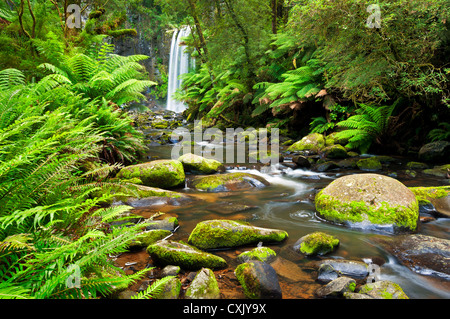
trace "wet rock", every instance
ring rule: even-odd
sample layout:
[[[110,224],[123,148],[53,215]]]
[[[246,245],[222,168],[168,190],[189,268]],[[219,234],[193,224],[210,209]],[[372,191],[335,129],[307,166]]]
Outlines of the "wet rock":
[[[291,145],[287,150],[287,151],[291,152],[295,152],[306,151],[310,154],[318,154],[321,149],[325,146],[325,139],[323,135],[318,133],[313,133],[304,137],[300,140]]]
[[[257,260],[263,262],[270,263],[275,260],[276,256],[276,255],[275,251],[274,251],[268,247],[258,247],[249,251],[241,253],[242,254],[238,255],[237,260],[239,263],[243,263],[248,262],[253,260]]]
[[[302,237],[294,244],[294,249],[308,256],[315,255],[324,255],[328,253],[332,252],[336,249],[339,244],[339,239],[336,238],[328,234],[321,232],[316,232],[309,234]]]
[[[431,275],[450,280],[450,268],[449,264],[450,250],[450,240],[419,234],[412,234],[393,237],[375,237],[373,240],[382,245],[391,253],[396,256],[399,261],[412,270],[424,275]]]
[[[425,163],[417,162],[411,161],[413,162],[408,162],[406,165],[407,168],[411,170],[420,169],[427,169],[428,167],[429,166]]]
[[[320,262],[319,266],[318,277],[318,281],[323,282],[329,282],[343,276],[350,277],[356,279],[363,279],[368,276],[369,272],[367,263],[357,261],[349,260],[340,260],[328,259]]]
[[[252,261],[250,262],[241,264],[235,269],[235,274],[239,282],[242,286],[247,297],[251,299],[282,299],[282,293],[276,272],[269,264],[258,261]]]
[[[190,153],[181,156],[177,159],[183,164],[184,169],[191,172],[195,173],[204,174],[211,174],[216,173],[220,171],[224,171],[225,169],[222,163],[216,160],[207,158]]]
[[[340,277],[335,279],[324,286],[315,291],[318,297],[340,297],[346,292],[353,292],[356,286],[356,282],[354,279],[347,277]]]
[[[435,211],[440,214],[446,217],[450,217],[450,186],[440,186],[436,187],[411,187],[409,188],[415,195],[417,199],[420,206],[421,211],[427,212],[431,212]]]
[[[450,164],[446,164],[446,165],[435,166],[431,169],[427,169],[423,170],[423,173],[434,176],[446,178],[448,176],[450,176]]]
[[[328,146],[323,149],[322,150],[323,155],[327,158],[334,159],[340,159],[349,157],[346,150],[343,146],[339,144],[335,144],[335,145]]]
[[[173,232],[179,226],[178,219],[175,217],[167,217],[161,220],[145,220],[145,222],[149,224],[146,228],[146,230],[152,230],[156,229],[163,230],[167,230]]]
[[[349,158],[347,159],[341,160],[337,162],[336,161],[336,165],[340,168],[356,168],[357,166],[356,161],[357,163],[357,159],[353,158]]]
[[[318,193],[315,198],[315,203],[316,209],[321,217],[329,221],[354,227],[364,227],[369,228],[373,225],[382,226],[383,229],[392,229],[412,230],[416,230],[419,213],[419,207],[415,196],[413,192],[400,182],[392,178],[382,175],[368,173],[364,174],[349,175],[338,178]]]
[[[376,158],[372,157],[371,158],[363,159],[358,160],[356,164],[357,164],[358,168],[365,171],[378,171],[382,169],[382,165],[380,161]]]
[[[401,287],[397,284],[390,281],[386,280],[384,281],[377,281],[373,283],[368,283],[364,285],[359,288],[358,293],[366,295],[375,299],[409,299],[407,295],[403,291]]]
[[[316,171],[320,172],[324,172],[338,167],[336,163],[332,161],[327,161],[325,162],[316,164],[315,169]]]
[[[362,299],[374,299],[374,298],[366,294],[363,294],[351,292],[344,292],[343,295],[345,299],[357,299],[355,300]]]
[[[432,142],[425,145],[420,148],[418,155],[420,160],[427,162],[436,162],[449,159],[450,157],[450,142],[444,141],[435,141],[437,142]]]
[[[104,202],[108,204],[119,203],[134,207],[138,207],[152,199],[162,199],[166,201],[176,200],[185,201],[183,200],[189,201],[191,200],[189,196],[180,193],[159,188],[146,186],[137,184],[132,184],[120,185],[119,184],[108,186],[93,194],[98,197],[110,194],[112,197]]]
[[[155,263],[162,265],[177,265],[184,269],[193,269],[191,270],[199,269],[203,267],[210,268],[221,268],[226,266],[226,261],[222,258],[213,254],[207,253],[187,244],[179,242],[167,240],[161,240],[154,244],[147,247],[147,252]]]
[[[179,278],[175,277],[174,277],[170,279],[164,284],[164,288],[153,295],[152,294],[152,299],[162,299],[166,300],[173,299],[178,299],[181,291],[181,282]]]
[[[135,249],[139,248],[146,247],[157,242],[158,241],[163,239],[172,234],[172,232],[168,230],[162,229],[153,229],[155,230],[151,230],[140,233],[137,237],[132,240],[128,247],[128,249]]]
[[[207,268],[203,268],[198,271],[195,277],[189,287],[186,291],[185,296],[186,299],[220,299],[220,290],[218,284],[213,271]]]
[[[259,176],[247,173],[241,173],[236,173],[218,174],[206,176],[199,176],[189,181],[189,186],[194,188],[198,190],[210,192],[218,192],[235,191],[243,189],[248,189],[256,187],[264,187],[270,185],[264,178]]]
[[[149,162],[135,165],[127,166],[121,169],[117,175],[117,178],[122,179],[138,178],[142,180],[143,184],[150,187],[157,187],[165,189],[169,189],[177,187],[184,186],[185,182],[185,175],[183,166],[181,162],[174,160],[157,160]]]
[[[307,168],[311,167],[311,164],[307,157],[300,155],[296,156],[293,156],[292,158],[292,162],[296,164],[297,167],[302,168]]]
[[[201,249],[211,249],[236,247],[245,245],[256,244],[260,242],[267,243],[271,243],[280,242],[286,239],[288,236],[287,232],[282,230],[257,227],[253,226],[248,223],[244,222],[229,220],[209,220],[198,223],[189,236],[188,243],[193,245]]]
[[[161,277],[172,276],[176,276],[180,271],[181,270],[179,266],[171,265],[166,265],[162,270],[160,275]]]

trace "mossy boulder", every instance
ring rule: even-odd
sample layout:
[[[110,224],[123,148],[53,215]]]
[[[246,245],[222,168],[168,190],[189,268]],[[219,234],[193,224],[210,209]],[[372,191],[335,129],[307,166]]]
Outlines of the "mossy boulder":
[[[318,213],[321,217],[329,221],[350,226],[362,227],[381,226],[385,229],[390,228],[394,231],[399,229],[413,231],[417,230],[417,223],[419,215],[419,206],[416,197],[413,192],[400,182],[390,177],[370,173],[343,176],[332,182],[317,194],[315,200],[315,206]]]
[[[383,281],[377,281],[373,283],[368,283],[360,287],[358,291],[359,294],[364,294],[375,299],[409,299],[409,297],[405,294],[400,286],[392,281],[385,280]]]
[[[252,261],[250,262],[240,264],[235,270],[235,274],[244,291],[244,294],[251,299],[282,299],[282,293],[276,271],[269,264],[258,261]]]
[[[308,256],[315,255],[324,255],[328,253],[332,252],[336,249],[339,244],[339,240],[331,235],[321,232],[314,232],[301,237],[294,245],[294,249]]]
[[[256,227],[249,224],[249,223],[231,220],[209,220],[198,223],[189,236],[188,243],[193,245],[201,249],[231,248],[246,245],[256,244],[260,242],[265,243],[275,243],[280,242],[288,238],[288,233],[282,230]]]
[[[249,251],[244,252],[238,255],[237,260],[238,262],[243,263],[248,262],[253,260],[257,260],[262,262],[271,263],[276,258],[276,254],[275,251],[268,247],[257,247]]]
[[[248,189],[256,187],[263,187],[268,186],[271,184],[262,177],[253,174],[245,173],[238,173],[217,174],[205,176],[198,176],[193,179],[189,181],[189,186],[194,188],[198,190],[210,192],[216,192],[235,191],[243,189]]]
[[[207,253],[187,244],[180,242],[168,240],[161,240],[154,244],[147,247],[147,251],[154,262],[160,265],[177,265],[184,269],[188,269],[195,270],[203,268],[201,267],[210,268],[222,268],[226,266],[226,261],[222,258],[213,254]]]
[[[406,167],[411,170],[422,169],[427,169],[428,167],[428,165],[426,163],[418,162],[411,161],[406,164]]]
[[[431,204],[433,200],[443,198],[450,196],[450,186],[438,186],[436,187],[409,187],[409,189],[413,192],[416,197],[420,206],[421,205]]]
[[[448,177],[446,176],[450,175],[450,164],[444,164],[446,165],[435,166],[431,169],[427,169],[423,170],[423,173],[439,177]]]
[[[323,155],[327,158],[334,159],[340,159],[349,157],[346,150],[343,146],[339,144],[335,144],[335,145],[328,146],[323,149],[322,151]]]
[[[103,195],[111,195],[108,199],[103,202],[110,204],[117,202],[121,202],[127,205],[135,207],[145,205],[146,199],[155,198],[166,198],[169,202],[171,199],[176,200],[189,200],[189,196],[177,192],[164,189],[136,184],[127,183],[125,184],[119,184],[106,186],[100,190],[95,192],[93,196],[100,197]]]
[[[154,230],[145,231],[141,233],[132,240],[128,247],[130,249],[135,249],[139,248],[146,247],[157,242],[158,241],[163,239],[171,235],[172,233],[171,231],[163,229],[152,229]]]
[[[164,285],[163,289],[159,290],[153,295],[152,294],[152,299],[161,299],[165,300],[178,299],[181,291],[181,283],[180,279],[176,277],[173,277],[167,281]]]
[[[121,169],[117,175],[117,178],[122,179],[139,178],[145,186],[162,188],[165,189],[170,189],[182,186],[184,186],[185,180],[185,174],[183,166],[181,162],[176,160],[157,160],[149,162],[135,165],[127,166]]]
[[[211,174],[216,173],[220,171],[224,171],[225,169],[222,163],[216,160],[207,158],[190,153],[181,156],[177,159],[183,164],[184,169],[191,172],[203,174]]]
[[[357,164],[358,168],[365,171],[378,171],[382,169],[382,165],[379,159],[375,157],[369,157],[371,158],[362,159],[358,160],[356,164]]]
[[[205,268],[201,268],[197,273],[194,279],[188,288],[185,293],[185,299],[220,299],[220,290],[214,273],[211,269]]]
[[[306,151],[310,154],[318,154],[318,153],[321,149],[325,147],[325,139],[323,135],[318,133],[313,133],[304,137],[300,140],[288,147],[287,151],[292,152],[297,152]]]

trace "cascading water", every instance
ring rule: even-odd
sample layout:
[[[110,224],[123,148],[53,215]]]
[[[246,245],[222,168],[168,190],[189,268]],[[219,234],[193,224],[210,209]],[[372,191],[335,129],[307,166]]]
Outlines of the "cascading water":
[[[186,46],[180,44],[183,38],[189,36],[190,30],[187,26],[181,29],[174,32],[172,39],[169,66],[168,89],[167,109],[173,111],[177,113],[183,112],[186,108],[185,104],[174,99],[173,95],[175,92],[181,85],[180,75],[188,73],[189,69],[190,57],[185,51]]]

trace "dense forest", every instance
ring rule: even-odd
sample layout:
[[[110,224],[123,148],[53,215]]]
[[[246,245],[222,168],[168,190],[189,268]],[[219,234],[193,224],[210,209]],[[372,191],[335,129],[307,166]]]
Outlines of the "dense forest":
[[[413,0],[377,1],[376,8],[368,9],[373,1],[287,0],[60,0],[0,0],[0,298],[96,298],[108,296],[117,289],[130,286],[152,270],[148,268],[132,274],[126,274],[112,264],[109,257],[122,253],[147,224],[140,223],[125,227],[114,226],[118,219],[127,222],[128,205],[110,206],[106,204],[114,196],[104,188],[128,189],[130,181],[114,178],[122,166],[139,163],[147,152],[145,139],[128,112],[131,107],[149,100],[164,101],[167,97],[168,65],[160,46],[152,46],[152,67],[147,54],[117,54],[117,46],[142,38],[149,43],[163,43],[170,31],[187,25],[192,32],[183,40],[190,55],[195,58],[195,66],[182,77],[183,83],[175,97],[188,106],[182,116],[189,121],[200,120],[210,127],[252,127],[279,128],[281,136],[295,141],[311,133],[332,134],[347,141],[347,149],[362,153],[415,156],[423,145],[436,141],[450,141],[450,6],[447,0]],[[67,278],[74,273],[70,265],[76,265],[82,280],[81,288],[67,285]],[[161,279],[136,297],[147,298],[158,292],[167,279]]]

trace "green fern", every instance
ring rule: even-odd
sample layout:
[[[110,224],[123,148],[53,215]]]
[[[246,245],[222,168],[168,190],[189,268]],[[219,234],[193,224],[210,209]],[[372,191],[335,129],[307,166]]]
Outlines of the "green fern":
[[[149,299],[159,294],[163,291],[166,284],[173,278],[175,278],[175,276],[167,276],[155,281],[153,284],[148,286],[146,290],[139,292],[136,296],[132,296],[132,299]]]

